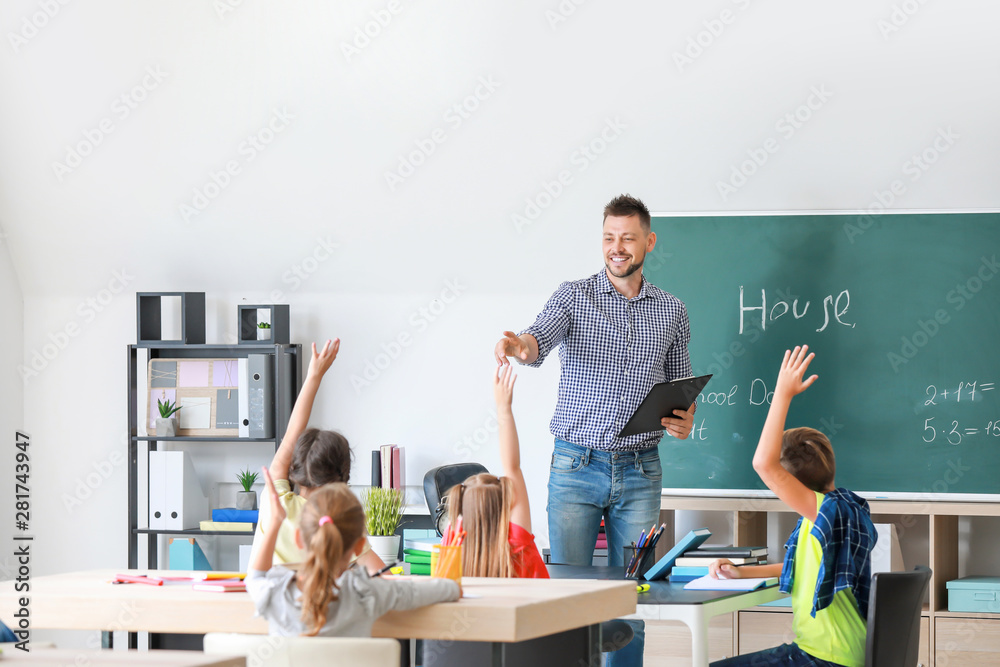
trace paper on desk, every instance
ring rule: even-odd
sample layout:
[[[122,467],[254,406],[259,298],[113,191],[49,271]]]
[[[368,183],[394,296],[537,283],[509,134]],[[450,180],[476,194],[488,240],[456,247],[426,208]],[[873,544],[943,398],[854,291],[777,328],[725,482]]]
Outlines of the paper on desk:
[[[704,590],[727,591],[751,591],[763,586],[767,586],[777,584],[778,580],[776,577],[762,578],[714,579],[709,574],[687,583],[684,587],[685,590]]]

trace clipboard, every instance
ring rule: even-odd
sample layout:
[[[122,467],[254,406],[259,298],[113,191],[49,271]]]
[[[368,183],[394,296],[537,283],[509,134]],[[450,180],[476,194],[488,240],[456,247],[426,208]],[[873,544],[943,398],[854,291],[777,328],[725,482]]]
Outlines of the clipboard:
[[[672,416],[675,409],[688,409],[712,377],[712,374],[702,376],[685,378],[668,382],[655,384],[630,418],[618,436],[623,437],[643,433],[665,430],[660,421],[663,417]]]

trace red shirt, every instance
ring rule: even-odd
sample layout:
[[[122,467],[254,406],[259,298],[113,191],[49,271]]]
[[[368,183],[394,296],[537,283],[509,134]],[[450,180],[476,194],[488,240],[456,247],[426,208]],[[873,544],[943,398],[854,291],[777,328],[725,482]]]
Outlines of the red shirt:
[[[549,578],[549,574],[535,543],[533,535],[518,525],[510,522],[508,541],[510,546],[514,568],[514,576],[520,578]]]

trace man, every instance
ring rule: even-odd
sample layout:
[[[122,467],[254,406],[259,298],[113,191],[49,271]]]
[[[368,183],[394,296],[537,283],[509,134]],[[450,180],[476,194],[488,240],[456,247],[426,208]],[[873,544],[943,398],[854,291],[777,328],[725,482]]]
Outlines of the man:
[[[655,248],[656,236],[650,229],[650,212],[640,200],[624,194],[612,200],[604,209],[603,236],[604,269],[591,277],[561,284],[532,325],[518,335],[508,330],[494,348],[498,364],[506,364],[509,356],[528,366],[540,366],[551,351],[559,345],[561,370],[557,406],[549,427],[556,440],[550,468],[547,509],[552,563],[590,565],[602,516],[608,537],[609,565],[623,566],[623,549],[658,522],[662,472],[657,446],[663,433],[653,432],[621,438],[617,435],[654,384],[692,375],[687,346],[691,333],[684,303],[646,281],[641,272],[645,256]],[[678,439],[687,439],[693,425],[694,404],[661,421],[666,431]],[[641,664],[643,633],[639,623],[634,641],[623,650],[609,656],[609,662]]]

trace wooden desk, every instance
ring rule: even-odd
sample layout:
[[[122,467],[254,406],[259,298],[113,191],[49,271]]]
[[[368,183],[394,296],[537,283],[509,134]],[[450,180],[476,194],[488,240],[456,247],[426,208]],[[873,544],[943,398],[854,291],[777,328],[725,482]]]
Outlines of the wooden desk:
[[[230,656],[210,655],[194,651],[150,651],[146,652],[130,651],[48,649],[33,649],[28,653],[16,650],[4,650],[2,660],[3,665],[23,665],[33,667],[64,667],[72,665],[83,665],[93,667],[246,667],[246,658],[242,656]]]
[[[617,617],[626,616],[636,611],[635,582],[609,581],[464,578],[463,592],[477,597],[453,603],[441,603],[406,612],[390,612],[376,622],[372,632],[375,637],[431,639],[495,642],[518,642],[596,624]],[[267,633],[267,622],[253,616],[254,610],[248,594],[200,592],[183,585],[109,584],[117,571],[108,569],[35,577],[30,580],[31,628],[203,634],[209,632]],[[13,591],[13,581],[0,583],[0,618],[12,620],[19,595]],[[184,571],[150,571],[149,575],[184,576]]]

